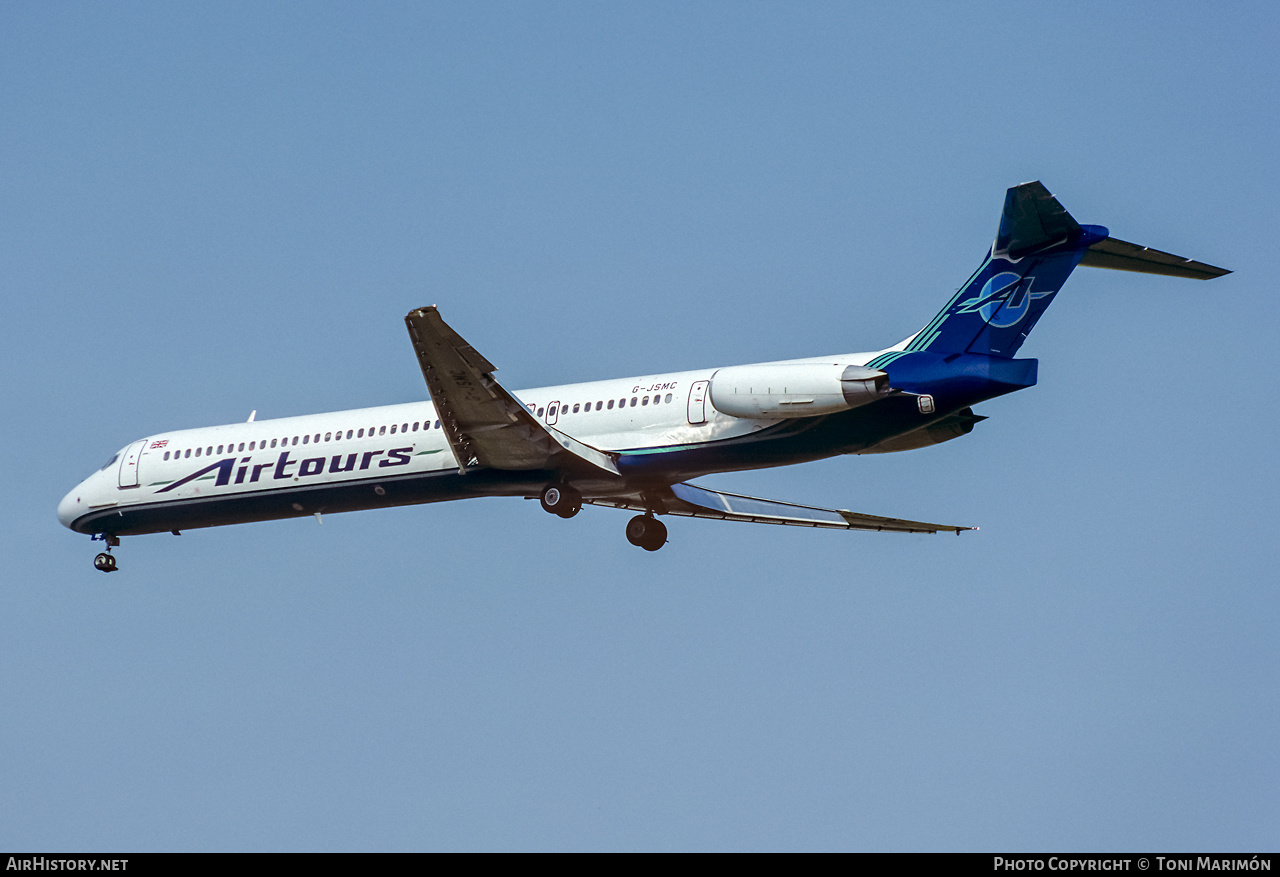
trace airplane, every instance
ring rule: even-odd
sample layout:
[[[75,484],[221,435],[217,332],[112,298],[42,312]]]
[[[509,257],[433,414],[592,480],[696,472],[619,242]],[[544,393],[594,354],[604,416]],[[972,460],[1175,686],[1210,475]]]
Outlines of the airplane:
[[[1076,265],[1199,279],[1216,278],[1230,271],[1113,238],[1106,227],[1079,224],[1038,180],[1008,188],[995,240],[979,267],[923,329],[891,347],[875,351],[606,380],[514,392],[496,381],[496,367],[445,323],[435,305],[412,310],[404,319],[431,401],[268,420],[260,420],[162,433],[132,441],[65,496],[56,508],[60,523],[106,545],[93,564],[104,573],[118,569],[112,550],[123,536],[297,517],[487,496],[537,497],[546,512],[570,519],[586,504],[638,511],[625,525],[628,542],[654,552],[668,541],[663,515],[836,529],[917,533],[958,532],[977,528],[911,521],[744,496],[695,485],[691,479],[713,473],[782,466],[841,455],[897,452],[927,447],[967,435],[981,419],[973,405],[1036,384],[1038,361],[1014,356]]]

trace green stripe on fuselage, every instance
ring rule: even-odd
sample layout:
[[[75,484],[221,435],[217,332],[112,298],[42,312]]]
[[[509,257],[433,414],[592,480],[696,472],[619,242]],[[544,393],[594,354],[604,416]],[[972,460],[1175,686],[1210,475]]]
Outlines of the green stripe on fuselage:
[[[925,351],[940,333],[942,324],[949,315],[951,310],[974,282],[992,261],[990,253],[977,270],[957,291],[953,297],[921,331],[906,348],[907,352]]]

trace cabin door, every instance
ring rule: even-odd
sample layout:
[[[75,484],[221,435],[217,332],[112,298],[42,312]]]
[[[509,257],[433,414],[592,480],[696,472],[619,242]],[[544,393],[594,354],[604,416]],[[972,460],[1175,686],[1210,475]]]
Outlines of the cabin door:
[[[139,460],[146,445],[146,439],[134,443],[127,448],[121,457],[118,480],[119,488],[127,488],[136,487],[140,485],[139,470]]]
[[[705,404],[709,385],[709,381],[697,381],[691,387],[689,394],[687,406],[687,415],[690,425],[699,425],[706,422]]]

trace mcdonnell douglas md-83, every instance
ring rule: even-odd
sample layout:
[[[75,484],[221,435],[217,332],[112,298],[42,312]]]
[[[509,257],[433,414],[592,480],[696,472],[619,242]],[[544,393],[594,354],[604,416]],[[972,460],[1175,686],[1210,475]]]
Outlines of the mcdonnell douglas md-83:
[[[495,366],[447,325],[434,306],[411,311],[404,320],[432,401],[234,424],[166,432],[133,441],[64,497],[56,512],[64,526],[106,543],[94,566],[107,573],[117,568],[112,551],[121,536],[322,514],[485,496],[539,497],[545,511],[569,519],[586,503],[640,512],[625,527],[630,543],[653,552],[666,543],[664,514],[837,529],[930,533],[971,529],[797,505],[711,490],[688,481],[704,474],[787,465],[845,454],[885,453],[921,448],[966,435],[980,419],[971,406],[1036,384],[1038,361],[1014,356],[1076,265],[1203,279],[1218,277],[1226,270],[1112,238],[1105,227],[1079,224],[1038,181],[1008,189],[996,239],[978,269],[923,330],[884,350],[511,391],[494,379]]]

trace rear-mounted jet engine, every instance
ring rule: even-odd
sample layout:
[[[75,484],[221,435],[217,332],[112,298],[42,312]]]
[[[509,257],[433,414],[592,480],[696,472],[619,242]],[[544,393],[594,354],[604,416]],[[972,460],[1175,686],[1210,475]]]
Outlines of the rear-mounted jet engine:
[[[714,373],[710,387],[710,399],[715,409],[725,414],[742,418],[792,418],[832,414],[868,404],[891,393],[886,372],[860,366],[828,363],[789,363],[738,366],[720,369]]]

